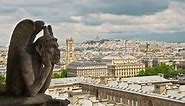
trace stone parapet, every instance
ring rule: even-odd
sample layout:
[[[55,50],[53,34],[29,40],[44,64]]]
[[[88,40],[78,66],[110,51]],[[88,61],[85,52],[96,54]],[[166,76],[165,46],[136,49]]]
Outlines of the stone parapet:
[[[0,96],[0,106],[47,106],[47,102],[53,99],[52,98],[50,95],[43,94],[39,94],[34,97],[16,97],[4,96]]]

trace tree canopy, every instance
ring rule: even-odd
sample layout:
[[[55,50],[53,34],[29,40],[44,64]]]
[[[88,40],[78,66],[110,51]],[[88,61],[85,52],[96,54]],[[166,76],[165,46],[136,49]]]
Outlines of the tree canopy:
[[[67,77],[67,69],[63,70],[58,71],[60,72],[54,72],[52,76],[53,79],[58,78],[63,78]]]
[[[141,70],[138,75],[139,76],[147,76],[154,75],[163,74],[165,78],[169,78],[173,76],[173,75],[184,74],[185,74],[185,70],[179,69],[175,70],[172,66],[167,65],[164,63],[159,64],[158,66],[152,67],[146,67],[145,70]]]
[[[5,85],[5,77],[1,75],[0,76],[0,87],[4,85]]]

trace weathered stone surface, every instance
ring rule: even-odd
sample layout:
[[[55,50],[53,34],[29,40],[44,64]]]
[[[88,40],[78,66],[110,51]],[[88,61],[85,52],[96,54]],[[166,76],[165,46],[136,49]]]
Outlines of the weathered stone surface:
[[[0,98],[0,106],[41,106],[45,105],[46,106],[48,101],[52,100],[51,96],[43,94],[39,94],[34,97],[12,97],[8,96],[10,97],[2,96]]]
[[[59,46],[57,42],[57,40],[53,35],[51,25],[45,26],[43,21],[33,21],[29,19],[27,19],[18,23],[14,29],[10,43],[8,54],[7,66],[7,70],[6,83],[5,92],[1,91],[0,92],[0,106],[66,106],[70,103],[69,102],[68,100],[60,100],[52,99],[51,96],[47,95],[44,94],[50,83],[51,79],[51,77],[54,65],[59,62],[60,58],[60,52],[58,48]],[[43,30],[43,36],[39,37],[35,42],[36,35]]]
[[[57,99],[54,99],[50,100],[47,104],[47,106],[68,106],[69,103],[70,105],[70,101],[66,99],[64,100]]]
[[[57,40],[53,35],[52,29],[50,25],[46,26],[45,26],[43,21],[34,21],[27,19],[26,19],[17,24],[13,32],[9,47],[7,65],[6,87],[6,92],[8,95],[23,96],[35,96],[39,93],[44,93],[48,87],[49,86],[54,65],[55,64],[60,61],[60,52],[58,48],[58,45]],[[43,36],[40,37],[34,42],[36,35],[42,30],[44,31]]]

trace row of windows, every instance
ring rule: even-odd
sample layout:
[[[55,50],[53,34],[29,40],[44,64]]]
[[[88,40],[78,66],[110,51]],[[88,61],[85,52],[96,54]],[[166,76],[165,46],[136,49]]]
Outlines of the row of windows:
[[[99,69],[104,68],[102,69],[107,68],[107,66],[101,65],[97,66],[93,66],[87,67],[77,67],[77,69]]]
[[[130,68],[143,68],[145,66],[142,65],[140,66],[126,66],[114,67],[117,69]]]
[[[115,76],[124,76],[126,75],[131,76],[129,75],[133,76],[131,75],[137,75],[139,73],[137,72],[125,72],[121,73],[122,72],[118,73],[115,73]]]
[[[95,70],[77,70],[75,71],[84,73],[93,72],[106,72],[108,70],[106,69],[97,69],[99,70],[95,69],[97,70],[93,69]]]
[[[77,72],[77,76],[107,76],[108,72],[107,71],[105,72],[79,72],[81,71]]]
[[[77,72],[77,74],[107,74],[109,72],[90,72],[86,73],[82,72]]]
[[[139,68],[135,69],[120,69],[114,70],[120,72],[124,72],[137,71],[142,70],[142,68],[139,69]]]
[[[122,71],[118,70],[120,71],[116,70],[115,72],[115,76],[134,76],[138,74],[140,70],[134,70],[130,71],[132,70],[127,71],[123,70]]]

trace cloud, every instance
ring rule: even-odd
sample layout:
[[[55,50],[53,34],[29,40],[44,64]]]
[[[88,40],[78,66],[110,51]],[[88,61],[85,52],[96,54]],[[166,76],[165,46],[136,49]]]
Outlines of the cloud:
[[[185,11],[184,13],[185,6],[185,2],[182,0],[120,0],[51,0],[39,0],[35,1],[31,0],[25,2],[25,0],[0,0],[0,28],[2,29],[0,32],[1,36],[6,40],[0,41],[0,45],[3,44],[7,44],[11,35],[12,30],[17,22],[25,18],[30,18],[34,20],[39,19],[44,20],[47,24],[51,24],[53,26],[54,32],[59,39],[60,42],[64,42],[66,40],[64,38],[70,35],[74,37],[79,41],[95,38],[96,35],[104,37],[111,34],[116,34],[119,36],[123,34],[135,35],[142,34],[169,34],[181,32],[185,31],[184,27],[185,25]]]
[[[82,16],[90,14],[96,14],[100,13],[104,14],[108,14],[123,15],[123,14],[130,15],[143,15],[152,14],[157,12],[162,11],[168,8],[168,4],[169,4],[168,0],[137,0],[133,1],[129,0],[101,0],[51,0],[41,0],[33,1],[29,0],[25,2],[25,0],[1,0],[0,3],[0,9],[1,7],[0,13],[12,14],[16,11],[23,11],[20,9],[23,9],[30,14],[37,17],[45,19],[51,22],[71,22],[70,17],[73,16]],[[24,15],[22,14],[15,14],[18,15]]]
[[[169,4],[169,8],[163,11],[150,15],[134,16],[129,15],[125,15],[105,14],[101,13],[97,14],[89,14],[85,16],[73,16],[72,20],[73,19],[88,26],[101,27],[106,33],[117,32],[140,32],[145,33],[143,32],[162,33],[173,33],[178,32],[185,31],[184,27],[185,25],[185,18],[184,20],[185,15],[184,8],[185,10],[185,5],[178,2],[172,2]],[[93,32],[97,32],[97,30],[96,30]]]
[[[152,14],[157,12],[162,11],[168,8],[168,2],[169,4],[168,0],[137,0],[133,1],[129,0],[117,0],[116,2],[113,0],[107,0],[103,2],[104,6],[102,7],[104,8],[100,7],[100,11],[102,11],[102,13],[107,13],[119,15],[125,14],[128,15],[147,15]]]

